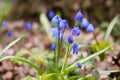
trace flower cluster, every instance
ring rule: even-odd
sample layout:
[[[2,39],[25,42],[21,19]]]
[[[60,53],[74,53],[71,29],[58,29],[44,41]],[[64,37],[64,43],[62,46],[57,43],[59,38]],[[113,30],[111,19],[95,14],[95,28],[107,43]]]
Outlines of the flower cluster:
[[[80,26],[79,24],[75,25],[78,26],[78,27],[86,29],[86,32],[94,32],[94,28],[93,24],[90,23],[83,15],[80,11],[75,15],[74,20],[80,22]]]
[[[57,15],[52,18],[52,22],[51,22],[53,27],[55,28],[50,28],[49,31],[53,33],[52,34],[53,38],[58,38],[60,40],[65,39],[64,33],[63,33],[66,28],[69,28],[68,22],[64,19],[61,19],[61,17]]]
[[[71,32],[67,38],[67,40],[69,44],[73,44],[72,50],[74,52],[72,53],[78,55],[79,49],[79,45],[75,42],[74,41],[73,36],[78,37],[80,34],[81,33],[80,28],[86,29],[86,32],[94,32],[94,28],[93,24],[92,24],[85,18],[81,12],[79,12],[75,15],[74,20],[75,22],[76,20],[77,24],[76,23],[74,27],[71,31]],[[49,31],[52,32],[52,37],[54,38],[58,38],[61,42],[62,39],[66,39],[66,37],[64,35],[64,30],[68,28],[69,28],[69,26],[68,22],[64,19],[63,20],[60,16],[56,15],[52,18],[51,24],[52,22],[52,26],[55,28],[50,28]],[[56,50],[56,43],[53,43],[51,47],[51,50],[54,51]],[[80,63],[77,63],[78,67],[80,68],[81,67]]]

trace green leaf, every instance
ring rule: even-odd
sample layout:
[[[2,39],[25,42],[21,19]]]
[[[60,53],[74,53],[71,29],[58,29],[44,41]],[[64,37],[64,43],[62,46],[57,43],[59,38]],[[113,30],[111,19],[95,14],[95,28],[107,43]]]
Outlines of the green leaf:
[[[42,74],[43,73],[42,69],[41,69],[37,66],[31,62],[23,58],[12,56],[7,56],[2,58],[1,57],[0,61],[7,60],[5,59],[10,59],[17,60],[30,65],[32,67],[37,70],[39,74]]]
[[[83,64],[93,58],[105,52],[106,51],[107,51],[112,47],[110,46],[108,47],[107,47],[101,50],[100,51],[93,54],[77,62],[80,62],[79,63]],[[76,63],[77,63],[76,61],[75,63],[65,69],[64,74],[66,74],[70,72],[71,71],[72,71],[77,68]]]
[[[52,78],[56,76],[57,77],[61,76],[60,77],[60,80],[64,80],[63,74],[62,76],[60,73],[49,73],[51,74],[43,75],[42,76],[42,80],[57,80],[57,78],[55,79]]]
[[[100,73],[104,73],[108,74],[113,73],[120,72],[120,70],[111,70],[107,71],[100,71]]]
[[[48,58],[49,60],[53,59],[54,56],[53,53],[47,51],[41,52],[40,52],[38,48],[32,48],[31,51],[30,55],[31,59],[31,61],[33,61],[38,64],[40,63],[45,66],[48,66],[48,61],[49,63]]]
[[[31,54],[27,51],[21,50],[15,54],[15,56],[20,57],[25,57],[30,55]]]
[[[119,18],[119,15],[117,15],[110,23],[106,32],[104,39],[104,41],[108,41],[108,39],[112,30],[114,26],[117,22]]]
[[[38,62],[44,65],[45,66],[47,66],[48,62],[46,59],[39,57],[36,57],[32,58],[36,61],[35,62],[39,63]]]
[[[109,22],[107,21],[103,21],[100,25],[101,28],[106,30],[109,24]]]
[[[2,29],[2,23],[4,20],[4,16],[2,16],[0,20],[0,33]]]
[[[23,80],[39,80],[33,77],[28,76],[22,79]]]
[[[48,19],[46,15],[43,13],[41,13],[40,17],[40,21],[42,25],[47,33],[49,37],[49,39],[51,39],[52,40],[51,34],[50,36],[48,32],[48,31],[51,27],[51,24],[50,24]]]
[[[84,62],[84,66],[96,64],[94,63],[96,62],[94,58],[91,59],[85,63]]]
[[[103,49],[112,45],[111,42],[107,42],[109,41],[105,42],[99,42],[91,45],[92,50],[93,52],[97,52]],[[105,54],[105,53],[101,54],[99,56],[101,60],[104,60]],[[112,46],[111,49],[112,51]]]
[[[21,40],[21,38],[22,40],[24,36],[22,36],[13,41],[9,44],[0,52],[0,56],[3,56],[1,55],[11,47]]]
[[[77,79],[88,80],[95,80],[93,78],[84,76],[77,75],[75,76],[70,76],[68,80],[73,80]]]
[[[94,69],[96,70],[93,70],[92,75],[95,79],[99,78],[100,76],[100,72],[99,74],[98,70]]]

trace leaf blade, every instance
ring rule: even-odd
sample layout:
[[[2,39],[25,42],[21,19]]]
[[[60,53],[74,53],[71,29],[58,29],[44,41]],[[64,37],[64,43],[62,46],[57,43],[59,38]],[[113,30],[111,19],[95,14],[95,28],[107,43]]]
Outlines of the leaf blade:
[[[0,56],[11,47],[21,40],[24,36],[22,36],[13,41],[9,44],[0,52]]]
[[[14,56],[7,56],[0,59],[0,61],[2,61],[7,59],[11,59],[20,61],[30,65],[32,67],[37,70],[39,74],[42,74],[43,73],[42,69],[41,69],[31,62],[23,58],[18,57]]]
[[[119,18],[119,15],[117,15],[110,23],[107,29],[106,33],[104,37],[104,41],[107,41],[110,35],[110,33],[111,33],[114,26],[117,22]]]

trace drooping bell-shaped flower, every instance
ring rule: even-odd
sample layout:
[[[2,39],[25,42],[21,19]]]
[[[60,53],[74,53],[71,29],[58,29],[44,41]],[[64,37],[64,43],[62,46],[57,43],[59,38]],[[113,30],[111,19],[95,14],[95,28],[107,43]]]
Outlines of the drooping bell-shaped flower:
[[[75,43],[73,46],[73,54],[79,55],[78,54],[78,44]]]
[[[75,15],[74,20],[77,21],[81,21],[83,18],[84,17],[82,13],[80,11]]]
[[[81,68],[83,66],[78,62],[77,64],[78,68]]]
[[[94,28],[93,24],[89,24],[86,30],[88,32],[94,32]]]
[[[26,29],[28,30],[32,30],[32,23],[31,22],[27,22],[26,25]]]
[[[66,28],[69,28],[68,22],[65,20],[61,20],[59,24],[60,29],[62,30]]]
[[[54,38],[58,38],[60,40],[65,39],[65,38],[62,31],[57,28],[51,28],[50,27],[49,32],[52,32],[52,37]]]
[[[80,23],[81,28],[87,28],[89,24],[89,21],[85,18],[83,18],[81,24]]]
[[[48,17],[51,19],[55,16],[55,12],[52,10],[51,9],[48,13]]]
[[[72,30],[72,32],[75,36],[79,36],[80,35],[80,31],[79,27],[74,27]]]
[[[56,47],[56,43],[52,43],[51,50],[54,51],[55,51]]]
[[[6,35],[10,38],[11,36],[12,38],[12,32],[11,31],[7,31]]]
[[[62,19],[61,20],[60,16],[57,15],[53,17],[51,23],[52,23],[52,27],[53,26],[57,25],[57,27]]]
[[[6,27],[7,26],[6,21],[3,21],[2,23],[2,27]]]
[[[68,39],[69,44],[72,44],[74,41],[72,36],[70,35],[69,34]]]

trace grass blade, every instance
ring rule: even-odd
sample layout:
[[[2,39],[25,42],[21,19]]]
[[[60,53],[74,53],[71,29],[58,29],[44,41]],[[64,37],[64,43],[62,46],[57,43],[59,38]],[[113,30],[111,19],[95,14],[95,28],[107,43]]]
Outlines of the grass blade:
[[[108,39],[110,35],[110,33],[111,33],[114,26],[117,22],[119,18],[119,15],[117,15],[110,23],[107,29],[104,39],[104,41],[108,41]]]
[[[2,23],[4,20],[4,16],[2,16],[0,20],[0,33],[2,29]]]
[[[49,35],[48,31],[51,27],[51,25],[47,17],[44,13],[41,13],[40,17],[40,21],[41,23],[48,35],[50,40],[52,40],[51,35]]]
[[[101,50],[100,51],[93,54],[77,62],[80,62],[79,63],[83,64],[84,63],[97,56],[105,52],[106,51],[107,51],[112,47],[110,46],[108,47],[107,47]],[[77,68],[76,63],[77,63],[76,61],[75,63],[67,68],[66,67],[65,74],[70,72],[71,71],[72,71]]]
[[[77,79],[86,80],[95,80],[93,78],[84,76],[77,75],[75,76],[70,76],[68,80],[73,80]]]
[[[24,36],[22,36],[13,41],[9,44],[0,52],[0,56],[2,56],[2,54],[6,51],[12,46],[14,45],[21,40]]]
[[[111,70],[109,71],[100,71],[100,73],[106,73],[107,74],[120,72],[120,70]]]
[[[30,65],[32,67],[37,70],[39,74],[42,74],[43,73],[42,69],[41,69],[31,62],[23,58],[12,56],[7,56],[0,59],[0,61],[1,61],[9,59],[17,60],[25,63]]]

